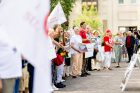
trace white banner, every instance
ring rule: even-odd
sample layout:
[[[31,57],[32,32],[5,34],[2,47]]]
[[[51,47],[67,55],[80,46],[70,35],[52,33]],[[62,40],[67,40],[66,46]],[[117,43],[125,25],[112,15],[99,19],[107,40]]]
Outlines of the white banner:
[[[48,20],[48,24],[49,28],[54,28],[52,27],[56,24],[61,24],[67,21],[66,17],[65,16],[64,12],[60,3],[60,1],[53,10],[49,16]]]
[[[0,5],[0,25],[1,25],[5,28],[7,32],[6,32],[9,36],[9,38],[12,42],[24,56],[29,62],[35,66],[35,78],[34,93],[45,93],[50,93],[51,85],[51,70],[50,66],[51,64],[50,60],[55,57],[55,52],[50,39],[45,33],[46,28],[47,16],[49,12],[49,8],[50,4],[49,0],[2,0],[2,2]]]
[[[86,45],[88,52],[85,52],[85,58],[92,57],[93,55],[94,49],[93,51],[94,47],[94,44],[93,43],[91,44],[86,44]]]

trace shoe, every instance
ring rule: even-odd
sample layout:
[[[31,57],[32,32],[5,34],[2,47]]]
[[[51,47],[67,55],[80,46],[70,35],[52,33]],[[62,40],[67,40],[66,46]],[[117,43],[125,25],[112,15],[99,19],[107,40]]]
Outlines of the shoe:
[[[108,70],[113,70],[110,68],[108,68]]]
[[[97,70],[98,69],[93,69],[93,71]]]
[[[54,91],[58,91],[60,89],[58,88],[57,88],[54,84],[52,87]]]
[[[88,75],[92,75],[90,73],[87,72],[84,74]]]
[[[55,86],[58,88],[65,88],[67,86],[65,85],[60,82],[59,84],[58,82]]]
[[[89,69],[91,70],[87,70],[90,71],[95,71],[93,69]]]
[[[76,76],[72,76],[72,78],[78,78]]]
[[[62,78],[61,82],[65,82],[64,78],[63,80]]]
[[[130,63],[130,61],[125,62],[128,63]]]
[[[120,68],[119,64],[117,67],[116,65],[116,68]]]
[[[81,74],[81,77],[87,77],[87,75],[85,74]]]

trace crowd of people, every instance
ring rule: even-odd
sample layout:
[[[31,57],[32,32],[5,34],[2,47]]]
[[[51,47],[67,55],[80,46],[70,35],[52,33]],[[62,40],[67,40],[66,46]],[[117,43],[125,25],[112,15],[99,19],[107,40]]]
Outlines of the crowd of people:
[[[56,58],[52,60],[52,65],[50,69],[52,69],[52,86],[53,90],[59,90],[59,88],[64,88],[67,86],[62,82],[65,82],[67,77],[71,77],[74,79],[81,77],[86,77],[91,75],[90,72],[95,70],[99,71],[104,70],[112,70],[111,62],[116,62],[116,68],[117,68],[121,67],[119,63],[123,61],[129,63],[134,52],[135,54],[138,48],[139,48],[140,32],[140,31],[118,31],[117,35],[113,35],[111,30],[107,29],[105,32],[101,33],[101,31],[97,30],[93,30],[86,22],[82,22],[77,26],[73,26],[73,28],[67,31],[63,31],[63,29],[60,24],[55,25],[53,29],[49,29],[49,36],[50,36],[54,46],[54,48],[56,51]],[[30,64],[28,62],[23,56],[22,58],[22,77],[20,78],[8,79],[1,79],[0,82],[0,88],[2,88],[2,93],[32,93],[33,85],[34,81],[34,67]],[[10,53],[16,52],[16,49],[9,47],[3,42],[2,41],[0,37],[0,51],[7,48],[7,50],[11,49]],[[93,51],[83,51],[82,48],[89,44],[93,44]],[[13,61],[17,59],[12,58],[15,56],[13,56],[9,59],[2,62],[9,61]],[[86,52],[92,52],[91,56],[87,58],[86,56]],[[5,72],[4,74],[0,73],[0,77],[4,77]],[[14,75],[14,73],[13,73],[9,73],[7,74]],[[21,73],[19,71],[19,77]],[[12,70],[14,69],[9,69]]]
[[[134,52],[135,54],[137,50],[139,45],[140,33],[139,31],[117,31],[119,32],[115,35],[116,36],[112,35],[112,31],[108,29],[103,33],[97,30],[94,30],[88,25],[84,22],[80,22],[79,27],[77,26],[73,26],[73,29],[69,30],[70,31],[63,32],[63,28],[59,25],[55,25],[54,29],[51,29],[50,33],[49,33],[51,37],[55,47],[57,56],[58,57],[53,60],[52,61],[52,75],[53,79],[52,84],[54,90],[59,90],[59,88],[63,88],[67,86],[63,83],[65,78],[70,76],[74,79],[80,77],[86,77],[90,75],[90,71],[98,70],[96,71],[105,70],[112,70],[111,62],[115,62],[116,64],[116,68],[117,68],[121,67],[119,62],[125,62],[129,63]],[[84,56],[86,55],[85,51],[82,51],[81,46],[86,45],[88,44],[92,44],[94,45],[93,50],[95,51],[92,51],[93,55],[87,58]]]

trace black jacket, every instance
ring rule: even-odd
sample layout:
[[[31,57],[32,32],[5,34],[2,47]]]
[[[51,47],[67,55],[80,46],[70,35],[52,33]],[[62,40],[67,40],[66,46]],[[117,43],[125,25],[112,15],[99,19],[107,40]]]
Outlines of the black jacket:
[[[135,43],[135,39],[134,36],[131,36],[131,38],[130,47],[134,48]],[[128,47],[127,44],[128,35],[126,38],[126,44],[125,42],[126,49]]]

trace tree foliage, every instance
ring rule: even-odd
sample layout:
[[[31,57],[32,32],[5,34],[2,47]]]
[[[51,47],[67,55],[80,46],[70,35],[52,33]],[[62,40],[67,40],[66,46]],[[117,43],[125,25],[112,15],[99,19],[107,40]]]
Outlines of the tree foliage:
[[[71,11],[72,11],[73,3],[74,5],[75,0],[51,0],[51,12],[58,3],[59,1],[61,4],[63,9],[67,19],[68,19],[69,16]]]
[[[93,5],[89,6],[85,4],[83,4],[82,9],[82,14],[80,14],[78,18],[75,20],[75,25],[79,25],[81,21],[84,21],[94,29],[96,29],[96,30],[100,28],[102,25],[102,23],[99,17],[97,8]]]

